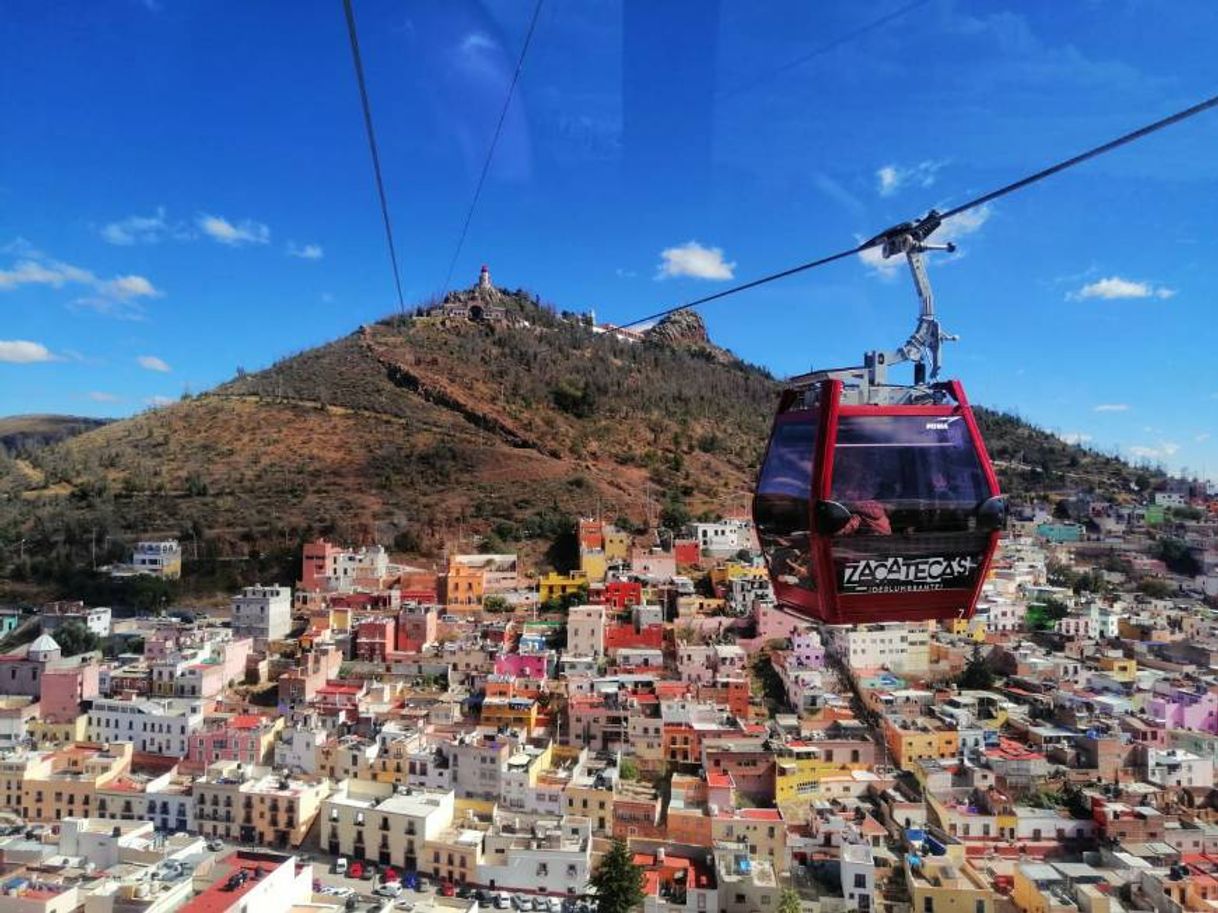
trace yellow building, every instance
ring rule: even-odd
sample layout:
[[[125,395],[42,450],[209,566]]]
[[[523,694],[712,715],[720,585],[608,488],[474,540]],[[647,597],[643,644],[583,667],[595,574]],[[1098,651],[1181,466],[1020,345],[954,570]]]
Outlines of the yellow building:
[[[1066,878],[1053,865],[1044,863],[1026,863],[1015,866],[1013,889],[1011,899],[1021,913],[1056,913],[1064,909],[1080,909],[1089,910],[1093,913],[1108,913],[1111,908],[1109,897],[1092,884],[1075,885],[1072,892]],[[1060,899],[1062,894],[1078,898],[1077,904],[1063,905]],[[1202,909],[1210,904],[1205,904],[1185,909]]]
[[[606,553],[602,550],[581,550],[580,559],[580,569],[590,582],[599,582],[604,581],[607,575],[608,563]]]
[[[848,749],[835,749],[829,756],[814,744],[783,745],[776,760],[775,785],[775,804],[780,807],[819,799],[817,786],[823,778],[854,770],[870,770],[871,753],[855,748],[852,755],[846,753]]]
[[[551,599],[559,599],[569,595],[574,595],[587,588],[589,584],[588,576],[583,571],[573,571],[567,575],[562,575],[555,572],[550,572],[539,580],[539,601],[543,603]]]
[[[474,828],[449,826],[435,837],[424,842],[423,856],[419,864],[420,871],[429,872],[433,878],[458,884],[477,879],[476,868],[483,860],[484,832]]]
[[[779,808],[747,808],[728,812],[722,812],[712,817],[712,840],[718,842],[730,842],[737,841],[747,843],[749,855],[769,861],[778,873],[786,870],[786,825]]]
[[[952,619],[948,624],[951,633],[960,636],[966,636],[979,643],[984,643],[987,635],[987,626],[984,619],[975,617],[970,619]]]
[[[65,722],[52,722],[39,719],[31,720],[26,727],[27,735],[40,747],[59,747],[86,740],[88,724],[88,714],[81,714],[73,719]]]
[[[1137,664],[1136,660],[1110,654],[1100,658],[1099,663],[1100,670],[1108,673],[1113,680],[1122,683],[1132,683],[1136,681],[1137,671]]]
[[[746,578],[761,580],[768,579],[768,571],[764,566],[758,567],[733,561],[721,565],[712,569],[710,573],[711,584],[717,588],[729,586],[731,580]]]
[[[889,715],[883,719],[883,729],[885,740],[896,766],[911,773],[916,771],[912,761],[930,758],[944,760],[955,759],[959,753],[959,735],[957,731],[946,727],[938,721],[927,717],[908,719]]]
[[[604,544],[604,551],[606,559],[609,563],[623,563],[628,561],[631,547],[631,537],[629,533],[607,525],[603,530]]]
[[[243,766],[237,761],[220,761],[209,766],[205,777],[196,780],[193,786],[196,826],[201,835],[235,842],[259,844],[268,847],[300,846],[319,811],[322,799],[328,792],[326,781],[308,782],[272,773],[267,768]]]
[[[473,567],[456,561],[450,561],[447,571],[442,577],[445,606],[452,608],[473,608],[481,606],[484,593],[484,573],[482,568]]]
[[[502,726],[523,731],[526,737],[530,736],[537,723],[538,707],[536,700],[521,697],[487,696],[482,703],[480,720],[481,726],[498,728]]]
[[[39,822],[57,821],[67,817],[86,817],[94,813],[98,788],[107,785],[130,770],[133,746],[129,742],[113,743],[107,746],[84,742],[57,751],[32,753],[1,763],[0,774],[6,781],[6,793],[16,796],[15,779],[19,773],[21,780],[20,815],[28,821]],[[8,805],[14,811],[18,805]]]
[[[933,911],[937,913],[994,913],[999,896],[989,887],[987,881],[965,858],[963,844],[948,844],[948,855],[920,857],[917,866],[905,861],[905,876],[914,911]]]

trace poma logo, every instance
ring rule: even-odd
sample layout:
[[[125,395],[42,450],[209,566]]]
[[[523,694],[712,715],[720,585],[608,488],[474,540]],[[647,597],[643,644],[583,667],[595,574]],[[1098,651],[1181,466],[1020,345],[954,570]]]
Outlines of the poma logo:
[[[847,589],[870,591],[881,590],[939,589],[947,585],[964,585],[979,563],[970,556],[911,558],[896,557],[885,559],[866,559],[846,564],[843,571],[842,586]]]
[[[952,416],[939,420],[925,422],[925,430],[949,430],[952,424],[959,420],[960,416]]]

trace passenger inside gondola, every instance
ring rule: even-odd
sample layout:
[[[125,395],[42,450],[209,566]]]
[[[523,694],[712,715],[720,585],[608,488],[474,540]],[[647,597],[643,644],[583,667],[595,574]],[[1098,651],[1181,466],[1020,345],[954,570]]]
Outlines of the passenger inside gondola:
[[[810,553],[810,511],[809,504],[814,446],[816,433],[814,415],[806,413],[790,421],[782,422],[777,426],[764,463],[756,494],[754,507],[758,536],[772,574],[779,582],[811,591],[815,589]]]
[[[836,533],[840,536],[861,535],[891,535],[892,529],[888,514],[884,507],[876,498],[880,487],[874,474],[859,460],[852,455],[840,460],[834,471],[832,489],[833,499],[848,508],[851,515],[849,521]]]

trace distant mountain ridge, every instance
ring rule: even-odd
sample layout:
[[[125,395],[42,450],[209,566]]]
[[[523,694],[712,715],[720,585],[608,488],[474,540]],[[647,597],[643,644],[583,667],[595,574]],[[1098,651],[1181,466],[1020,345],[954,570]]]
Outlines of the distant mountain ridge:
[[[13,544],[23,539],[22,554],[49,561],[96,559],[98,542],[114,557],[137,536],[170,535],[193,541],[203,554],[225,555],[293,548],[302,539],[325,533],[345,541],[381,541],[408,552],[438,553],[446,544],[464,549],[545,541],[561,533],[570,516],[595,513],[640,524],[746,512],[778,389],[777,380],[711,343],[697,314],[679,311],[633,342],[592,328],[584,316],[554,313],[524,291],[497,291],[504,319],[493,321],[424,313],[386,319],[177,403],[46,443],[20,461],[0,455],[0,565],[13,562]],[[1101,492],[1126,493],[1138,472],[1122,463],[1075,447],[1014,418],[981,410],[980,422],[1007,488],[1016,494],[1073,486],[1086,475]]]

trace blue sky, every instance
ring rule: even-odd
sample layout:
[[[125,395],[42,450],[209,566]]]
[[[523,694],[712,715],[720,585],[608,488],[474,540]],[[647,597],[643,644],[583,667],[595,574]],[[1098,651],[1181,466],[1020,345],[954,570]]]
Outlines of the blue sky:
[[[559,306],[619,322],[843,247],[934,206],[945,207],[1218,91],[1218,5],[1194,0],[1164,6],[1132,0],[1031,4],[930,0],[872,3],[550,0],[544,10],[453,284],[468,285],[486,261],[499,285],[528,287]],[[0,411],[126,415],[348,332],[395,307],[339,0],[254,4],[222,0],[15,0],[0,26],[7,133],[0,151]],[[1213,353],[1218,282],[1218,112],[1213,112],[974,213],[948,229],[962,249],[931,270],[944,327],[962,336],[946,357],[975,402],[1001,407],[1090,445],[1218,477],[1218,374]],[[532,0],[355,0],[408,303],[439,293],[530,15]],[[907,275],[853,259],[705,307],[712,338],[779,374],[857,362],[864,349],[901,342],[917,313]]]

